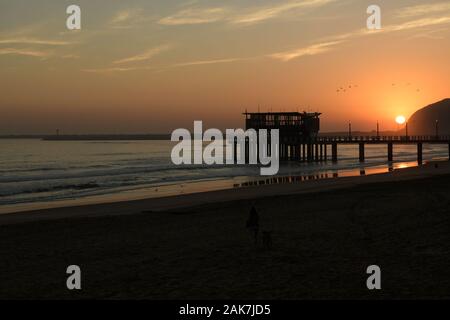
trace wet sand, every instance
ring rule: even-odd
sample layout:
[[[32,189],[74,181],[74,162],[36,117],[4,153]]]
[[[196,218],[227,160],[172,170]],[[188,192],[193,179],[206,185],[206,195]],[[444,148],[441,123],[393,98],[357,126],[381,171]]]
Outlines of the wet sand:
[[[373,298],[450,298],[450,168],[449,161],[377,175],[321,180],[297,183],[251,187],[156,199],[149,199],[0,215],[0,298],[114,298],[201,299],[224,298],[244,299]],[[260,216],[261,231],[271,231],[273,244],[272,249],[264,249],[260,240],[255,248],[245,226],[251,204],[255,204]],[[82,270],[82,290],[77,292],[68,291],[65,286],[67,265],[78,264]],[[366,267],[373,264],[380,265],[382,272],[382,290],[373,292],[366,289]]]

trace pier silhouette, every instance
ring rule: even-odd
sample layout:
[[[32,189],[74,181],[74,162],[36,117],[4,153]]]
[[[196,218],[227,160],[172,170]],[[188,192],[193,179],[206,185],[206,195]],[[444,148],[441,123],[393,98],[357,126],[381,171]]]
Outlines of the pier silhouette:
[[[403,136],[380,136],[378,131],[376,136],[352,136],[350,132],[348,136],[319,136],[320,124],[320,118],[321,113],[315,112],[314,113],[300,112],[251,113],[245,112],[246,130],[251,129],[258,131],[262,129],[269,130],[278,129],[280,138],[279,145],[279,156],[280,160],[307,162],[338,161],[338,145],[359,145],[359,162],[365,162],[365,145],[386,145],[386,157],[389,162],[394,161],[394,154],[393,149],[394,145],[417,145],[417,163],[423,164],[423,144],[443,145],[447,145],[450,159],[450,136],[429,135],[427,136],[409,136],[407,133]],[[248,141],[246,141],[246,154],[248,149]]]

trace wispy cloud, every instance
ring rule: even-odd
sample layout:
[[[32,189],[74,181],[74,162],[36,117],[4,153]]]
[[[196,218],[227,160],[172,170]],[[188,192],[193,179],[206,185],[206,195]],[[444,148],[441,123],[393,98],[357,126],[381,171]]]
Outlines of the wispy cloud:
[[[161,53],[168,50],[173,46],[166,44],[156,47],[152,48],[140,54],[133,56],[114,61],[113,63],[116,64],[132,63],[133,62],[144,61],[148,60]]]
[[[5,48],[0,48],[0,55],[11,55],[26,56],[42,58],[46,58],[60,56],[61,58],[65,58],[63,54],[58,55],[58,50],[49,48],[63,47],[75,44],[77,42],[71,41],[47,39],[19,34],[16,31],[15,33],[4,36],[0,38],[0,46],[8,46]]]
[[[202,60],[189,62],[179,63],[172,65],[172,67],[184,67],[188,66],[207,65],[216,64],[229,63],[244,60],[246,59],[240,58],[228,58],[230,59],[226,59],[206,60]]]
[[[81,70],[84,72],[95,73],[108,73],[123,72],[137,70],[143,68],[133,67],[126,68],[118,67],[112,67],[110,68],[99,68],[85,69]]]
[[[335,49],[335,47],[344,42],[349,40],[372,35],[388,34],[390,33],[410,30],[441,25],[450,23],[450,16],[444,16],[442,17],[434,17],[418,19],[396,24],[384,26],[381,30],[374,30],[360,29],[350,32],[336,35],[322,39],[322,41],[305,47],[301,47],[297,49],[270,54],[269,57],[286,62],[300,57],[319,54]]]
[[[439,35],[439,33],[444,33],[449,31],[449,29],[447,28],[441,28],[439,29],[433,30],[416,33],[412,35],[409,39],[425,38],[426,39],[438,40],[445,39],[445,36],[443,35]]]
[[[150,19],[145,15],[143,14],[143,10],[139,8],[135,8],[131,9],[125,9],[118,12],[113,16],[109,24],[112,28],[117,29],[127,29],[135,27]]]
[[[326,52],[331,50],[333,46],[339,45],[342,41],[330,41],[332,42],[327,42],[314,44],[309,46],[293,50],[282,52],[276,53],[269,55],[269,57],[283,61],[290,61],[290,60],[306,56],[311,56]]]
[[[336,0],[304,0],[302,1],[291,1],[282,3],[272,6],[270,6],[258,9],[252,12],[234,17],[231,19],[231,23],[238,24],[242,24],[246,25],[251,24],[258,23],[266,20],[275,18],[284,13],[294,9],[305,8],[319,7],[335,1]]]
[[[129,10],[124,10],[119,12],[113,17],[113,18],[111,22],[115,24],[119,24],[130,21],[132,18],[132,17],[137,13]]]
[[[396,16],[399,17],[414,17],[427,14],[437,13],[441,13],[446,11],[450,11],[450,2],[442,2],[440,3],[431,3],[427,4],[408,7],[403,9],[399,10]]]
[[[14,38],[0,39],[0,44],[21,44],[38,45],[59,46],[64,46],[72,44],[72,42],[65,41],[51,40],[40,39],[34,38],[21,37],[17,38]]]
[[[66,59],[79,59],[80,57],[79,55],[73,54],[64,54],[66,55],[62,55],[61,58]]]
[[[43,58],[47,57],[51,54],[50,53],[42,51],[38,51],[30,49],[25,49],[7,48],[1,48],[0,51],[0,55],[14,55],[27,56]]]
[[[236,25],[249,25],[262,22],[271,19],[275,18],[294,9],[319,7],[335,1],[337,0],[289,0],[269,6],[249,8],[243,14],[241,8],[212,7],[210,8],[192,8],[184,9],[172,15],[163,18],[158,21],[159,24],[166,25],[184,25],[203,24],[217,22],[221,21]]]
[[[180,25],[201,24],[210,23],[222,20],[224,20],[228,11],[227,9],[219,7],[214,8],[194,8],[184,9],[174,14],[175,15],[168,16],[159,20],[158,23],[162,25]]]
[[[81,71],[86,72],[104,74],[118,73],[123,72],[148,70],[159,71],[159,72],[174,68],[186,67],[190,66],[209,65],[217,64],[230,63],[238,61],[249,60],[249,58],[230,58],[226,59],[222,59],[202,60],[178,63],[167,66],[158,67],[152,66],[121,67],[99,68],[88,69],[84,69]]]
[[[433,17],[414,20],[399,24],[387,26],[382,29],[382,32],[388,32],[401,31],[419,28],[423,27],[427,27],[445,24],[450,23],[450,16],[444,16],[442,17]]]

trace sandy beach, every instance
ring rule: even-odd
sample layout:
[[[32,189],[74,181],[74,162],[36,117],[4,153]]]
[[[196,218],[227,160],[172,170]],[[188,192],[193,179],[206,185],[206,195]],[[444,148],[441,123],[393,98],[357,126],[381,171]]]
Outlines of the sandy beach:
[[[147,199],[41,210],[0,215],[0,298],[57,298],[220,299],[305,299],[352,298],[356,299],[405,298],[450,298],[450,188],[450,163],[445,161],[383,174],[241,188],[154,199]],[[264,249],[260,240],[255,247],[245,225],[252,204],[259,211],[261,231],[271,231],[273,243],[272,249]],[[82,290],[77,292],[67,290],[65,285],[67,265],[78,264],[82,270]],[[366,267],[373,264],[380,265],[382,272],[382,290],[374,292],[366,289]]]

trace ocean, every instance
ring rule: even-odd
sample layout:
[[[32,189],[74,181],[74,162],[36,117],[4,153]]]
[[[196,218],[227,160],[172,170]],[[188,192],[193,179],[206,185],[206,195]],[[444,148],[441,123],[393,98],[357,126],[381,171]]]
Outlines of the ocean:
[[[169,156],[174,143],[169,141],[46,141],[35,139],[1,139],[0,144],[0,212],[5,212],[19,205],[25,209],[39,208],[38,204],[61,203],[68,200],[97,199],[108,199],[120,194],[130,198],[138,198],[157,197],[202,191],[223,189],[246,185],[250,182],[266,178],[259,175],[260,171],[258,166],[227,166],[223,165],[209,166],[203,165],[179,166],[173,165]],[[394,163],[390,166],[387,161],[386,145],[366,145],[366,161],[361,164],[358,160],[358,145],[351,146],[340,145],[338,151],[339,159],[338,163],[327,162],[315,163],[281,162],[278,176],[340,176],[376,173],[404,167],[416,165],[416,145],[394,146]],[[448,146],[424,145],[424,161],[448,159]]]

